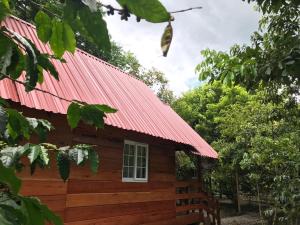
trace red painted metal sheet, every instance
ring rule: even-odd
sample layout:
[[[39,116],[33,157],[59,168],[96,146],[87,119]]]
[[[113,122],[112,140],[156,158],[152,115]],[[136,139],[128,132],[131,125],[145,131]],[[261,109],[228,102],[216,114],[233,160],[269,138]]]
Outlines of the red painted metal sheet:
[[[181,143],[193,146],[197,153],[206,157],[217,158],[218,156],[212,147],[204,140],[181,118],[168,106],[161,102],[151,89],[146,86],[143,82],[123,72],[117,68],[81,50],[77,49],[74,55],[67,53],[63,56],[67,63],[62,63],[56,60],[52,61],[59,73],[60,77],[60,82],[56,81],[50,74],[44,71],[44,84],[36,86],[39,88],[57,95],[69,100],[77,100],[89,103],[96,103],[107,104],[118,109],[117,113],[108,115],[105,122],[108,125],[114,126],[123,129],[130,130]],[[61,100],[39,91],[33,91],[26,93],[22,85],[5,79],[0,82],[0,96],[6,99],[10,99],[23,105],[29,107],[55,113],[66,114],[69,102]],[[51,53],[49,46],[42,43],[38,40],[34,26],[14,17],[9,17],[4,23],[7,28],[20,34],[30,39],[43,53]]]

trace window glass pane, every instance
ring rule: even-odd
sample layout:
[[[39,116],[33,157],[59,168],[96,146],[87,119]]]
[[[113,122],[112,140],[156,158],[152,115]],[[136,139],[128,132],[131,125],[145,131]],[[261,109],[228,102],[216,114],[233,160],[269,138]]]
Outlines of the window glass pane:
[[[129,159],[129,165],[133,167],[134,167],[134,156],[130,156]]]
[[[130,145],[129,155],[130,153],[130,155],[134,155],[135,147],[134,145]]]
[[[146,148],[144,147],[142,147],[141,151],[141,155],[142,157],[146,157]]]
[[[146,178],[146,168],[142,168],[142,178]]]
[[[140,166],[145,167],[146,167],[146,157],[145,157],[143,158],[142,159],[142,165]]]
[[[124,155],[128,155],[129,153],[129,145],[127,144],[125,144],[124,153]]]
[[[129,167],[128,177],[130,178],[134,178],[134,167]]]
[[[142,175],[142,169],[141,168],[137,168],[137,171],[136,178],[143,178]]]
[[[137,167],[140,167],[141,165],[141,157],[137,156]]]
[[[123,167],[123,176],[124,178],[128,178],[128,167]]]
[[[123,159],[124,166],[129,166],[129,156],[128,155],[124,155],[124,161]]]

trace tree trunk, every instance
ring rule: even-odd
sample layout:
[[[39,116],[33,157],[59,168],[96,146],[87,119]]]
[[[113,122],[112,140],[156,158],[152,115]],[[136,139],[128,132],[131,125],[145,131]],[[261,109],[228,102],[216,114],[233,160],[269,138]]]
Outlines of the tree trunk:
[[[262,220],[262,212],[261,205],[260,192],[258,183],[256,184],[257,192],[257,197],[259,212],[261,222]],[[263,225],[263,222],[262,223]]]
[[[239,182],[239,176],[238,171],[236,168],[235,175],[236,191],[236,201],[237,211],[240,215],[241,211],[240,198]]]

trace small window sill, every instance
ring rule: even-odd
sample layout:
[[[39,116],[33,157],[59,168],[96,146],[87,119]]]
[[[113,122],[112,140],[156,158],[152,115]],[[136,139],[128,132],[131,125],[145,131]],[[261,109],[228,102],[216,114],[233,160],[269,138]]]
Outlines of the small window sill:
[[[146,179],[140,179],[126,178],[122,178],[122,182],[126,182],[137,183],[146,183],[149,181]]]

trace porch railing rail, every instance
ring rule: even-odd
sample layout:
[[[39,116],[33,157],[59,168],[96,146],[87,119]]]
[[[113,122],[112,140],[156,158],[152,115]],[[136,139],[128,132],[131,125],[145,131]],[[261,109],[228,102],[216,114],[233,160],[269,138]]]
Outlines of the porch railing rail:
[[[220,212],[219,203],[213,196],[208,193],[204,192],[202,189],[201,183],[197,180],[193,180],[189,181],[180,181],[176,182],[176,220],[178,225],[185,225],[193,223],[197,223],[207,225],[220,225],[221,221],[220,220]]]

